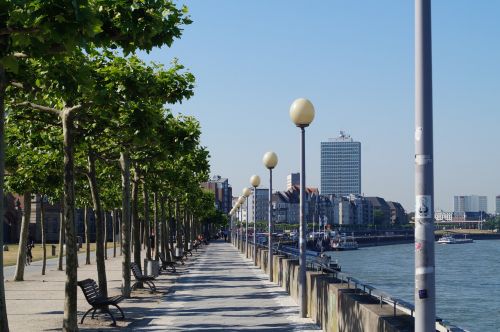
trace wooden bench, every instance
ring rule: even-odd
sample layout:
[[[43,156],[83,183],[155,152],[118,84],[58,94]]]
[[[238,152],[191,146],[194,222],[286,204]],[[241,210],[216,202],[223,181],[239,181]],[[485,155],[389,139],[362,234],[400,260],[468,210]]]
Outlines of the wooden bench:
[[[176,261],[174,262],[179,262],[183,265],[185,265],[184,260],[184,255],[177,256],[173,255],[172,254],[172,258]]]
[[[160,271],[162,270],[167,271],[168,268],[171,271],[169,272],[175,273],[176,271],[176,263],[171,261],[166,261],[166,260],[161,253],[159,256],[159,257],[161,261],[162,265],[160,269]]]
[[[197,253],[198,248],[201,246],[201,242],[199,241],[194,241],[193,248]]]
[[[132,289],[135,290],[140,283],[144,283],[148,285],[150,289],[154,292],[156,291],[156,287],[154,283],[155,277],[151,276],[144,275],[141,271],[139,267],[136,263],[132,262],[131,265],[131,269],[136,281],[132,286]]]
[[[187,249],[189,250],[185,250],[183,254],[184,258],[188,259],[187,258],[188,254],[191,256],[193,256],[192,251],[194,249]]]
[[[92,306],[83,316],[80,323],[82,325],[84,320],[90,311],[92,311],[92,320],[94,317],[95,313],[98,308],[102,312],[106,313],[110,316],[113,321],[112,325],[115,326],[116,325],[116,321],[112,313],[110,312],[109,307],[110,305],[114,306],[119,310],[121,314],[123,319],[125,318],[124,314],[122,310],[118,305],[124,298],[123,296],[105,297],[102,295],[97,284],[94,280],[90,279],[85,279],[77,283],[81,289],[88,303]]]

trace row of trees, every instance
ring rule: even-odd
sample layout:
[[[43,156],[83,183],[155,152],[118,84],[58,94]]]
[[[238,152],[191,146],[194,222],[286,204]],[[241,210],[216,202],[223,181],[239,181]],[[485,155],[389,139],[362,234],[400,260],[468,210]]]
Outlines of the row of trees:
[[[4,172],[6,189],[24,195],[24,214],[21,228],[19,252],[15,280],[23,280],[31,197],[35,193],[52,202],[61,201],[63,208],[61,243],[64,236],[66,245],[66,274],[63,331],[77,331],[77,247],[75,233],[75,208],[92,206],[96,221],[96,264],[100,290],[107,292],[104,258],[104,211],[115,211],[114,216],[120,215],[123,257],[122,270],[122,291],[124,296],[130,297],[130,266],[132,245],[136,264],[140,264],[141,244],[147,244],[147,257],[151,259],[151,249],[146,239],[150,232],[157,233],[155,246],[162,249],[168,259],[173,248],[172,231],[176,231],[176,245],[187,244],[203,222],[213,219],[213,195],[201,191],[198,184],[209,176],[208,153],[200,144],[200,126],[193,117],[174,116],[165,105],[179,103],[193,95],[194,76],[174,59],[170,67],[146,63],[133,54],[137,50],[150,50],[154,47],[169,46],[182,34],[182,26],[192,23],[185,8],[178,8],[170,1],[62,1],[58,0],[12,1],[0,1],[0,147],[0,201],[3,201]],[[0,330],[8,332],[3,275],[3,254],[0,250]],[[3,227],[0,227],[0,249],[3,240]],[[4,208],[0,203],[0,217]]]

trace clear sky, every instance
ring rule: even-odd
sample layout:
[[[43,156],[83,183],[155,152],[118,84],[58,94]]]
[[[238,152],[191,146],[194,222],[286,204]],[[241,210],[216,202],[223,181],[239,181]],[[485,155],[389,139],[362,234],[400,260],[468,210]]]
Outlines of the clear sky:
[[[299,131],[289,120],[289,107],[295,98],[304,97],[312,101],[316,109],[316,119],[307,130],[307,186],[320,186],[320,142],[336,136],[342,129],[362,143],[362,192],[369,196],[379,196],[402,203],[406,210],[414,211],[414,63],[413,0],[326,0],[322,1],[262,0],[242,1],[228,0],[177,1],[188,6],[194,23],[186,27],[182,39],[176,41],[172,47],[153,51],[144,59],[167,63],[175,57],[195,74],[197,79],[195,96],[181,105],[171,106],[174,111],[196,116],[202,124],[202,142],[211,152],[211,173],[228,177],[235,196],[240,195],[251,174],[258,174],[268,184],[268,174],[262,163],[262,155],[271,149],[278,154],[279,162],[274,172],[274,189],[285,190],[287,173],[299,171]],[[494,211],[494,196],[500,194],[500,38],[500,0],[436,0],[432,3],[434,87],[435,209],[453,210],[453,194],[476,194],[488,196],[488,210]]]

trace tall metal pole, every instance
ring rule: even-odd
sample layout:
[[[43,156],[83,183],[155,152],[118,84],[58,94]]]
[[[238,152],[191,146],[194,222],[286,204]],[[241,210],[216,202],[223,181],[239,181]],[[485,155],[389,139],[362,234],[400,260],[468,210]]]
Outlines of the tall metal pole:
[[[242,240],[242,217],[243,209],[241,205],[240,204],[239,211],[239,219],[238,236],[238,250],[240,250],[241,252]]]
[[[307,296],[306,273],[306,239],[307,225],[305,221],[305,192],[306,188],[305,173],[305,127],[301,126],[301,163],[300,186],[300,221],[299,244],[299,295],[300,317],[305,318],[307,315]]]
[[[268,210],[268,221],[269,219],[268,226],[268,260],[269,280],[273,282],[273,247],[272,234],[273,230],[272,213],[272,169],[269,169],[270,178],[269,187],[269,193],[268,197],[269,201]]]
[[[435,331],[435,280],[434,223],[433,219],[434,211],[433,146],[432,64],[431,29],[431,0],[415,0],[415,197],[416,201],[415,212],[415,332]]]
[[[257,187],[252,187],[254,188],[253,197],[253,222],[254,220],[253,241],[254,246],[253,249],[254,264],[256,267],[257,263],[257,252],[256,233],[257,229],[256,228],[256,191]]]
[[[249,219],[248,196],[246,198],[246,217],[245,234],[245,255],[248,259],[248,223]]]

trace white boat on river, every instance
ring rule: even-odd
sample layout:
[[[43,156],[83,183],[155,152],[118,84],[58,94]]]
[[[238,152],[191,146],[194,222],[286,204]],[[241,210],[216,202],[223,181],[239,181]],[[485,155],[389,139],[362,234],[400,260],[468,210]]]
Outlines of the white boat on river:
[[[332,250],[354,250],[358,249],[358,244],[352,236],[339,236],[341,237],[336,237],[331,239],[330,242],[330,246]]]
[[[474,242],[473,239],[468,238],[467,239],[466,234],[464,238],[457,238],[450,234],[443,235],[443,236],[437,240],[438,244],[459,244],[472,243]]]

